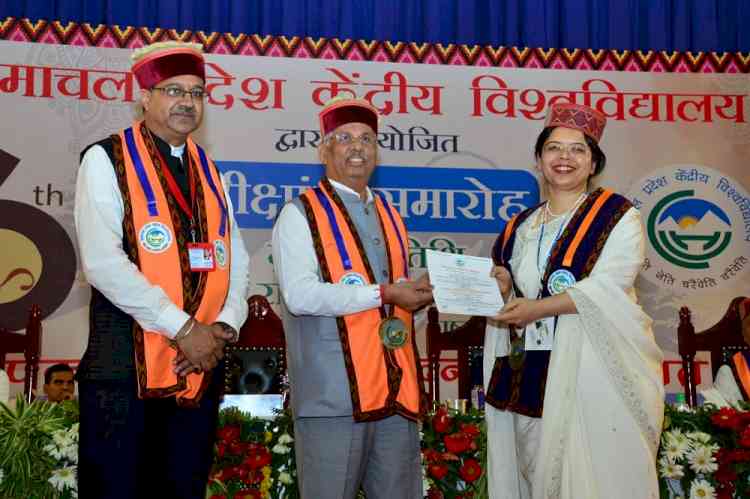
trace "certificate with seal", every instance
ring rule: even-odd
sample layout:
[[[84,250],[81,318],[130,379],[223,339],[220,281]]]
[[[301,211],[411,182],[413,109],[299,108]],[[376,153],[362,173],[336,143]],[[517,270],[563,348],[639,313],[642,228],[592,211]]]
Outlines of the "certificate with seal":
[[[434,300],[440,313],[463,315],[496,316],[504,305],[497,281],[489,275],[494,264],[490,258],[485,258],[430,250],[426,250],[427,267],[433,290]]]

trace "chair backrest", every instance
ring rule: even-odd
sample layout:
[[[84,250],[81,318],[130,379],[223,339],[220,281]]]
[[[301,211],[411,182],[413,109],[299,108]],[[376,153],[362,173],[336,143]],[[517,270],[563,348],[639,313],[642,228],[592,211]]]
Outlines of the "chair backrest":
[[[684,387],[687,404],[694,407],[697,401],[696,394],[696,377],[694,359],[697,351],[709,351],[711,357],[712,373],[714,377],[721,365],[726,364],[735,353],[741,350],[750,349],[744,341],[741,330],[740,306],[748,298],[742,297],[737,297],[732,300],[723,318],[713,326],[703,331],[696,333],[692,323],[690,310],[686,307],[682,307],[679,312],[678,341],[678,348],[682,361],[685,382]]]
[[[226,363],[224,388],[226,393],[278,393],[281,387],[281,376],[286,373],[285,340],[282,321],[274,311],[266,298],[260,295],[252,295],[248,300],[248,317],[241,329],[238,342],[225,348]]]
[[[471,393],[471,371],[473,358],[472,351],[483,350],[486,324],[486,317],[473,316],[462,325],[449,331],[441,332],[439,320],[439,313],[435,307],[431,307],[428,311],[427,344],[430,378],[428,390],[428,394],[433,401],[440,402],[440,386],[439,365],[441,353],[447,350],[457,350],[458,362],[458,392],[459,398],[469,400]]]
[[[41,311],[38,305],[32,305],[27,324],[25,334],[15,333],[0,327],[0,369],[5,369],[6,355],[10,353],[23,353],[25,362],[24,394],[27,402],[31,402],[33,393],[36,389],[41,347],[42,326],[41,321]]]

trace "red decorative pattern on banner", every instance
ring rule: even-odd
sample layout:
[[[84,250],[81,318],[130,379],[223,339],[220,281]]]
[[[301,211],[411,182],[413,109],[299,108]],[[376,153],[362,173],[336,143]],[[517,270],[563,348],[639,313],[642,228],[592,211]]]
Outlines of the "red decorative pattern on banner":
[[[272,36],[184,31],[99,25],[38,21],[8,17],[0,25],[0,40],[114,48],[135,48],[159,41],[175,40],[202,43],[206,53],[319,59],[496,67],[643,72],[708,73],[750,73],[750,52],[744,53],[686,52],[572,49],[556,49],[431,44],[426,43],[327,39],[323,38]]]

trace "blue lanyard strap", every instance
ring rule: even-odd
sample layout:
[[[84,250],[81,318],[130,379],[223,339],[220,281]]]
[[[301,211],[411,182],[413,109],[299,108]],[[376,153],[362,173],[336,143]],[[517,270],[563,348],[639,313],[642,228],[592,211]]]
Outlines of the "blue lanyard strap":
[[[227,208],[224,204],[223,200],[213,180],[208,164],[207,156],[202,148],[196,144],[196,148],[198,152],[202,169],[210,188],[215,196],[221,211],[221,218],[219,230],[219,234],[223,237],[226,233],[227,220],[228,218]]]
[[[124,132],[125,140],[129,155],[132,161],[140,184],[146,198],[149,216],[158,216],[157,204],[153,190],[151,186],[141,158],[135,143],[133,127],[129,127]]]
[[[351,260],[345,245],[342,234],[337,222],[332,205],[319,186],[312,188],[327,215],[330,227],[331,227],[338,251],[341,257],[343,266],[346,271],[351,270],[352,266]]]
[[[383,193],[378,191],[376,193],[380,198],[385,210],[387,213],[398,239],[401,251],[404,267],[404,273],[408,278],[409,270],[406,252],[404,242],[394,217]]]
[[[540,279],[543,279],[548,263],[550,255],[562,232],[564,227],[566,226],[568,216],[561,224],[549,249],[546,254],[544,262],[544,268],[540,268],[541,245],[543,240],[545,225],[544,221],[541,226],[537,251],[537,257],[536,261],[537,267],[540,273]]]

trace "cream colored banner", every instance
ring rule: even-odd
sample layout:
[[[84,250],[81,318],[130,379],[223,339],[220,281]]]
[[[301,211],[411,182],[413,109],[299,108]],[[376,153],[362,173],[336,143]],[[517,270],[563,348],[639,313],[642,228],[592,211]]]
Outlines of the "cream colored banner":
[[[572,101],[596,106],[610,117],[601,145],[607,156],[607,167],[596,183],[627,195],[640,207],[649,241],[648,258],[638,282],[640,300],[654,319],[658,343],[675,360],[678,308],[689,305],[698,331],[719,320],[733,296],[750,295],[750,176],[747,162],[750,155],[750,80],[746,75],[606,72],[494,68],[209,55],[207,113],[196,139],[208,149],[229,181],[244,239],[252,255],[252,292],[266,295],[278,305],[278,288],[270,263],[270,228],[281,205],[317,181],[317,113],[322,103],[336,95],[366,97],[384,113],[379,139],[381,165],[372,183],[397,205],[411,233],[410,263],[417,274],[425,269],[425,248],[487,256],[495,237],[510,216],[540,200],[532,148],[550,103]],[[139,91],[129,71],[129,50],[0,42],[0,230],[0,324],[21,329],[29,304],[38,302],[44,309],[43,368],[56,361],[76,362],[83,352],[88,332],[87,305],[90,291],[77,265],[72,212],[79,153],[87,146],[132,123]],[[668,391],[679,391],[678,365],[672,359],[663,366]],[[443,365],[444,396],[455,396],[451,361]],[[18,391],[23,373],[22,363],[10,362],[12,389]],[[418,333],[424,356],[424,333]],[[458,319],[444,317],[446,327]],[[711,374],[703,364],[704,381]]]

